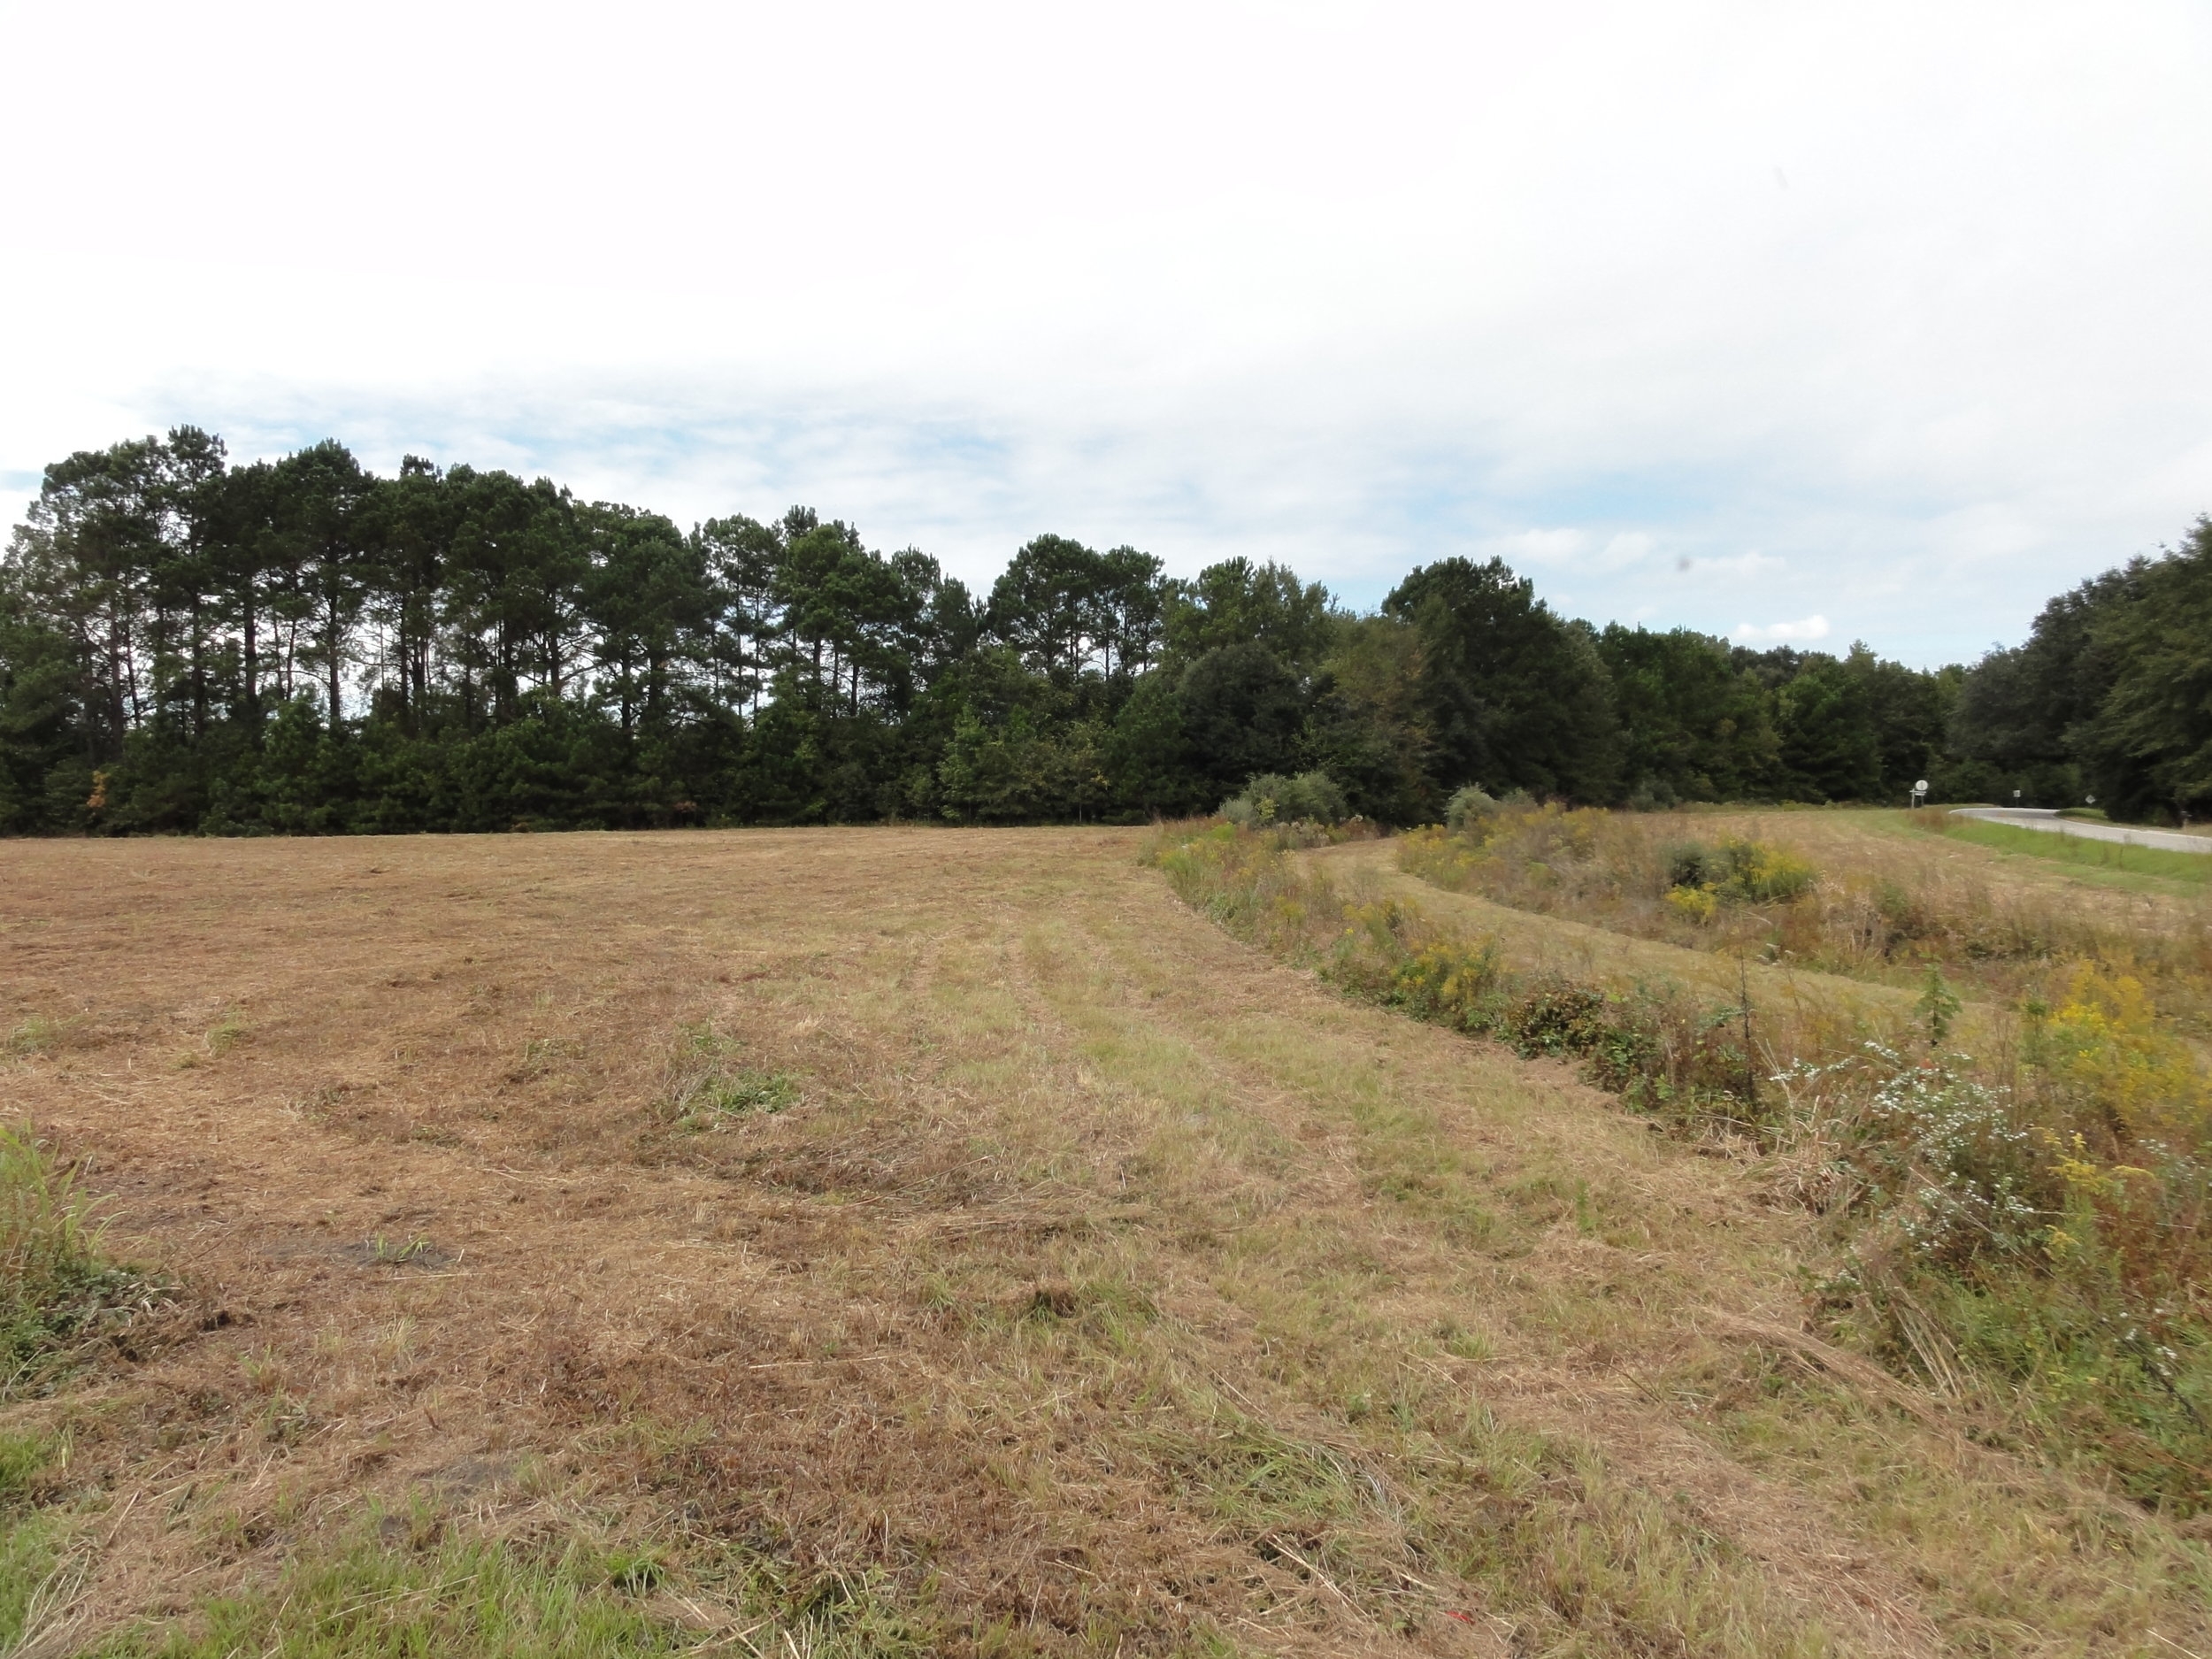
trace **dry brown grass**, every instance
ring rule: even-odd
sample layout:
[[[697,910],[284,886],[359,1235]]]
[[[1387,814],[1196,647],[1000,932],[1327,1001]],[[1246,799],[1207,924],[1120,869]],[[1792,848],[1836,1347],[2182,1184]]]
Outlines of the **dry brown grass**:
[[[1702,812],[1677,818],[1678,832],[1702,838],[1737,835],[1798,849],[1821,871],[1828,885],[1856,896],[1860,907],[1885,889],[1904,895],[1929,930],[1924,938],[1901,940],[1891,953],[1891,968],[1902,978],[1922,959],[1936,958],[1990,996],[2012,999],[2045,987],[2050,963],[2090,957],[2139,973],[2157,988],[2162,1008],[2200,1034],[2212,1033],[2212,902],[2200,881],[2180,881],[2000,850],[1937,833],[1944,820],[1939,809],[1914,813],[1880,810]],[[1878,949],[1866,949],[1856,963],[1839,959],[1840,969],[1878,972]]]
[[[116,1244],[184,1278],[187,1314],[66,1395],[8,1408],[12,1427],[69,1425],[86,1632],[178,1617],[316,1549],[374,1500],[400,1517],[394,1550],[444,1527],[532,1538],[591,1527],[686,1552],[740,1546],[795,1582],[876,1575],[944,1648],[983,1652],[1581,1653],[2125,1653],[2212,1649],[2204,1544],[1950,1432],[1937,1402],[1826,1355],[1805,1333],[1798,1271],[1818,1248],[1804,1219],[1763,1202],[1756,1172],[1664,1142],[1555,1064],[1531,1064],[1341,998],[1234,942],[1176,902],[1125,833],[877,831],[255,842],[13,842],[0,899],[4,1095],[116,1201]],[[697,1117],[702,1071],[787,1080],[764,1106]]]
[[[1543,917],[1594,925],[1610,933],[1897,986],[1913,985],[1936,963],[1973,996],[2011,1006],[2036,995],[2050,1002],[2076,964],[2090,960],[2147,980],[2165,1013],[2199,1033],[2212,1033],[2212,908],[2200,885],[2015,855],[1929,832],[1945,823],[1939,810],[1697,811],[1640,814],[1547,808],[1480,818],[1465,837],[1432,830],[1401,841],[1402,866],[1435,884]],[[1799,895],[1762,901],[1730,891],[1669,889],[1685,851],[1732,844],[1795,866],[1806,883]]]

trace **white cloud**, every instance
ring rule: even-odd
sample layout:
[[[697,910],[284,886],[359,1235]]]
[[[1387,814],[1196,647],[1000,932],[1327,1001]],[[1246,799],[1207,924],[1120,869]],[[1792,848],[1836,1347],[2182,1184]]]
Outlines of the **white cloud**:
[[[1744,578],[1785,568],[1787,561],[1755,549],[1736,555],[1711,557],[1681,557],[1677,563],[1677,570],[1683,573],[1696,573]]]
[[[1742,601],[1676,566],[1757,578],[1763,610],[1832,609],[1839,628],[1919,661],[2016,636],[2049,592],[2177,534],[2212,502],[2212,314],[2196,296],[2212,238],[2212,12],[2183,0],[2095,9],[2031,0],[1821,8],[1389,4],[903,6],[872,0],[798,6],[396,4],[0,7],[0,52],[18,70],[0,106],[0,180],[27,210],[0,219],[0,475],[179,419],[219,427],[257,447],[336,433],[386,467],[406,448],[537,470],[683,515],[813,503],[981,571],[1041,528],[1150,546],[1179,571],[1233,551],[1283,558],[1363,599],[1440,554],[1499,552],[1602,606],[1718,631]]]
[[[1740,624],[1732,635],[1739,642],[1782,644],[1808,643],[1825,639],[1831,632],[1831,626],[1825,616],[1815,615],[1795,621],[1778,622],[1762,626],[1747,623]]]

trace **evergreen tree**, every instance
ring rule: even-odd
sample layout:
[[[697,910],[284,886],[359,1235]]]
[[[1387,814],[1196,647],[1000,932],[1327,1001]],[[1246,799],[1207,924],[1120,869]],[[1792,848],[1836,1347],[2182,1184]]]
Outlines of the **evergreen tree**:
[[[1448,557],[1411,572],[1374,616],[1350,616],[1284,566],[1233,558],[1173,582],[1150,554],[1043,534],[1022,546],[982,601],[917,548],[883,555],[852,526],[795,506],[772,522],[732,514],[692,528],[622,503],[580,503],[553,481],[411,458],[380,479],[335,441],[237,465],[216,436],[184,426],[56,462],[0,562],[0,833],[334,832],[927,818],[993,823],[1210,810],[1259,774],[1325,771],[1354,809],[1393,824],[1432,819],[1463,782],[1580,802],[1732,799],[1897,800],[1924,774],[1947,790],[2068,800],[2093,785],[2122,812],[2178,814],[2212,804],[2212,527],[2200,521],[2178,552],[2118,568],[2050,603],[2023,647],[1932,675],[1852,652],[1747,651],[1688,631],[1605,630],[1559,618],[1504,565]]]

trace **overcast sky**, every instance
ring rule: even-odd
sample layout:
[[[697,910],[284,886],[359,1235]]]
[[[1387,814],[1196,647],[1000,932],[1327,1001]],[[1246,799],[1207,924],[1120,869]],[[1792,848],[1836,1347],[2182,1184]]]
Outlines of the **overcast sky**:
[[[49,459],[184,421],[219,430],[242,457],[337,435],[380,472],[409,452],[521,471],[692,519],[804,503],[983,580],[1040,531],[1148,549],[1180,574],[1233,553],[1281,559],[1363,606],[1428,558],[1501,553],[1568,613],[1941,662],[2016,639],[2049,593],[2178,536],[2212,502],[2212,13],[2200,4],[1281,4],[608,5],[27,5],[1,0],[0,511],[12,522]]]

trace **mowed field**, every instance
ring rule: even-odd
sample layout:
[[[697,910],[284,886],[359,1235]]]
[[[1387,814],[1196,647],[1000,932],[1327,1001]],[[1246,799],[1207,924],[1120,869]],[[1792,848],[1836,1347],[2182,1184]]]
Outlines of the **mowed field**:
[[[173,1276],[177,1302],[55,1389],[0,1406],[0,1426],[51,1454],[11,1502],[42,1540],[5,1611],[34,1652],[2007,1654],[2212,1653],[2206,1537],[1962,1436],[1913,1390],[1805,1333],[1805,1287],[1822,1246],[1765,1169],[1664,1138],[1572,1073],[1350,1001],[1236,941],[1175,900],[1131,831],[878,830],[323,841],[11,842],[0,848],[0,1094],[109,1206],[108,1253]]]

